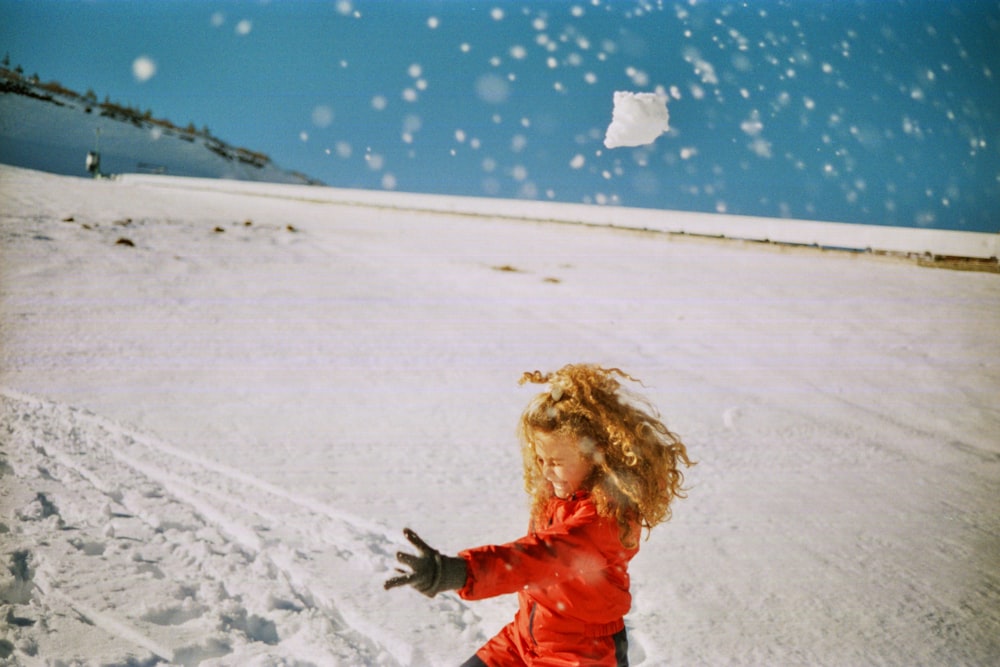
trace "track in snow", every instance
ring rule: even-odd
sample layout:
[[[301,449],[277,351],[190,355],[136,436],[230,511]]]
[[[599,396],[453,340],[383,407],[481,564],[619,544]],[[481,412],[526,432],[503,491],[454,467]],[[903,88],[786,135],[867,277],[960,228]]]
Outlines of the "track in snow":
[[[398,544],[381,527],[81,410],[0,388],[0,428],[4,514],[14,518],[3,537],[11,576],[0,582],[0,598],[16,629],[7,653],[16,645],[22,653],[74,659],[75,654],[96,658],[93,648],[58,646],[58,623],[90,623],[102,662],[151,665],[161,661],[189,665],[253,658],[292,664],[397,665],[434,664],[483,640],[478,617],[457,598],[446,596],[430,601],[386,594],[384,607],[371,608],[372,587],[381,587]],[[430,617],[443,621],[443,637],[427,638],[413,619]],[[441,656],[428,654],[421,644],[438,647]]]

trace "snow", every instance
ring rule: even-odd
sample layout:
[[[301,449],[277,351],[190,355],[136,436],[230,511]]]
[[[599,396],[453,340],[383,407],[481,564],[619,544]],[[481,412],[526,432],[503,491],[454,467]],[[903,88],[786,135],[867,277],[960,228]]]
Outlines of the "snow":
[[[660,135],[669,130],[669,118],[666,95],[658,93],[637,93],[622,91],[616,91],[613,96],[613,104],[612,120],[606,131],[604,142],[606,148],[633,147],[653,143]]]
[[[516,385],[521,372],[582,360],[614,365],[635,374],[699,463],[689,473],[690,495],[643,545],[631,568],[634,603],[628,621],[632,665],[888,664],[993,664],[1000,653],[1000,516],[996,502],[1000,471],[1000,282],[994,274],[929,269],[871,256],[695,239],[655,233],[503,217],[504,201],[494,201],[496,217],[323,199],[324,189],[159,177],[98,182],[0,166],[0,355],[0,615],[0,661],[8,664],[357,665],[455,665],[510,619],[517,603],[509,597],[469,604],[448,593],[430,601],[412,591],[382,591],[406,525],[446,553],[521,536],[527,515],[513,426],[534,390]]]

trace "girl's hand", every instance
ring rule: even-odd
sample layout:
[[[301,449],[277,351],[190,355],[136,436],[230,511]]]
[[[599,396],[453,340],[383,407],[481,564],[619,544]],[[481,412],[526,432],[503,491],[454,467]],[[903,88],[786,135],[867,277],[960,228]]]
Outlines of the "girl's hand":
[[[418,549],[419,556],[403,552],[397,552],[397,560],[410,568],[410,572],[397,568],[400,575],[387,580],[384,585],[386,591],[404,585],[411,586],[428,597],[433,597],[443,591],[460,589],[465,585],[467,576],[467,566],[464,559],[445,556],[425,543],[415,532],[407,528],[403,535]]]

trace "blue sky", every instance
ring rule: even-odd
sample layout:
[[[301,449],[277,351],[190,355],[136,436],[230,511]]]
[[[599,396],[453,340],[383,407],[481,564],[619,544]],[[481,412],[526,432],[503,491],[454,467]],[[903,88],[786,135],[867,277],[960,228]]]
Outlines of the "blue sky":
[[[282,0],[267,2],[76,0],[0,0],[0,50],[29,74],[154,112],[182,126],[193,121],[227,142],[267,153],[281,166],[304,172],[332,186],[540,199],[876,224],[1000,232],[1000,48],[1000,0],[940,0],[678,0],[674,1]],[[615,90],[666,92],[672,131],[645,148],[607,150],[602,144]]]

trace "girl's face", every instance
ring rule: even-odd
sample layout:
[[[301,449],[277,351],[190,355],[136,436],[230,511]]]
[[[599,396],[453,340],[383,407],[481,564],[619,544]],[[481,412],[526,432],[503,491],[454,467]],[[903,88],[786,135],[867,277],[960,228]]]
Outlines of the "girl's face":
[[[562,499],[568,498],[579,489],[593,469],[593,463],[582,453],[578,436],[567,433],[556,433],[534,432],[532,436],[537,463],[545,479],[552,485],[555,496]]]

